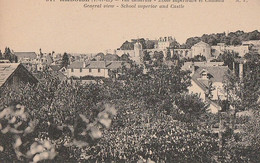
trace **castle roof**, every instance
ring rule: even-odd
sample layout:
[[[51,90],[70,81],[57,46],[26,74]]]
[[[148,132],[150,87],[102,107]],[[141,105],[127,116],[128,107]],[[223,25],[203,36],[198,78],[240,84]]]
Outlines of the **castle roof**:
[[[196,46],[194,47],[201,46],[205,46],[210,47],[210,45],[202,41],[198,42],[197,44],[193,45],[193,47]]]

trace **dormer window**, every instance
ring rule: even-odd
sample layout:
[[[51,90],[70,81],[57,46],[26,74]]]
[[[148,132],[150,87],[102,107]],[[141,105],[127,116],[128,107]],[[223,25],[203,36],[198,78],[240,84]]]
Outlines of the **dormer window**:
[[[201,78],[206,79],[208,78],[208,76],[206,72],[204,72],[201,74]]]
[[[202,72],[201,70],[200,76],[201,74],[201,79],[208,79],[209,77],[209,75],[207,71],[203,70]]]

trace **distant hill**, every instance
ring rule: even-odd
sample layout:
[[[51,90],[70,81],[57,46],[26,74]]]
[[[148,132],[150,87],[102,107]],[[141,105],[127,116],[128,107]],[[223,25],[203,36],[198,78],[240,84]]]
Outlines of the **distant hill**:
[[[187,39],[185,44],[180,45],[176,40],[171,47],[176,48],[180,48],[184,49],[186,48],[190,48],[195,44],[201,41],[205,42],[212,46],[217,44],[218,43],[224,43],[228,45],[241,45],[242,41],[255,40],[260,40],[260,32],[257,30],[250,32],[245,32],[239,30],[235,32],[231,32],[226,35],[226,33],[225,32],[221,33],[205,34],[200,37],[191,37]],[[155,45],[158,41],[156,40],[150,40],[142,38],[138,39],[133,39],[130,41],[125,41],[121,46],[119,49],[124,50],[132,50],[134,49],[134,45],[138,40],[142,45],[143,49],[153,49]]]
[[[195,44],[201,41],[205,42],[212,46],[213,45],[217,45],[217,43],[224,43],[228,45],[241,45],[242,43],[242,41],[255,40],[260,40],[260,32],[257,30],[250,32],[246,32],[238,30],[239,31],[227,33],[229,34],[227,36],[225,32],[221,33],[211,34],[205,34],[200,37],[192,37],[187,39],[185,45],[186,48],[190,48]]]

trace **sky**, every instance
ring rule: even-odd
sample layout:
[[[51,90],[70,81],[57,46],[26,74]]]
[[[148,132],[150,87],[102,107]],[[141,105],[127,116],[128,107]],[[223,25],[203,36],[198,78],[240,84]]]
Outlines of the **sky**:
[[[82,6],[87,2],[60,2],[60,0],[56,0],[56,2],[46,2],[46,0],[0,0],[0,49],[4,49],[7,46],[16,51],[32,51],[39,52],[40,47],[44,53],[54,51],[59,54],[65,52],[72,53],[90,53],[101,52],[107,49],[114,49],[119,48],[124,41],[136,38],[145,38],[156,39],[162,36],[172,36],[176,38],[178,42],[184,43],[187,38],[207,34],[241,30],[247,32],[255,30],[260,30],[260,0],[247,0],[247,3],[243,2],[237,3],[233,0],[227,0],[223,3],[187,3],[183,9],[109,9],[89,9]]]

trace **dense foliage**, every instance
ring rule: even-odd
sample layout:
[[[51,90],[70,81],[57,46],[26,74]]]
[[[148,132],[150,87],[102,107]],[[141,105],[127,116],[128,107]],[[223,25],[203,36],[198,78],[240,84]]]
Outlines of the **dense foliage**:
[[[201,41],[205,42],[212,46],[213,45],[217,45],[217,43],[224,43],[227,45],[241,45],[242,43],[242,41],[255,40],[260,40],[260,32],[256,30],[255,31],[249,32],[240,31],[225,33],[207,34],[202,35],[204,36],[198,37],[192,37],[187,39],[186,41],[185,48],[190,48],[195,44]]]

